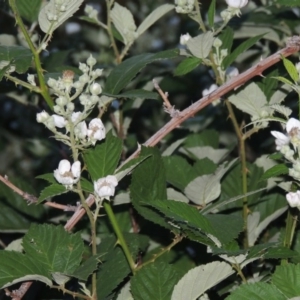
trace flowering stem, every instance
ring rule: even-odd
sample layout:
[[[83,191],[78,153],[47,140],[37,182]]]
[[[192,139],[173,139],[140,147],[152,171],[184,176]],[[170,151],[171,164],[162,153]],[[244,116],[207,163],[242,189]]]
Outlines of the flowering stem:
[[[195,0],[194,2],[195,4],[195,8],[197,16],[197,19],[200,26],[200,29],[204,32],[208,31],[207,30],[205,26],[205,23],[204,23],[201,15],[200,4],[198,1],[199,0]]]
[[[18,11],[15,0],[9,0],[9,3],[15,17],[15,19],[21,30],[30,49],[33,55],[36,69],[40,87],[40,92],[50,108],[53,109],[53,101],[49,93],[48,88],[45,82],[39,54],[35,47],[21,18]]]
[[[108,217],[111,223],[116,235],[118,239],[118,243],[120,244],[123,250],[131,269],[133,274],[136,272],[135,263],[132,257],[124,237],[118,223],[111,207],[111,205],[109,201],[104,201],[103,204],[104,207]]]

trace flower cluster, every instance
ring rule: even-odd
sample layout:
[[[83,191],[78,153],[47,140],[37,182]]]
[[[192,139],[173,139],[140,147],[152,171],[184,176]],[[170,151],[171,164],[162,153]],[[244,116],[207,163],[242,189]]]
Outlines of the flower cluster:
[[[79,68],[83,74],[79,77],[77,81],[74,81],[74,72],[69,70],[63,72],[62,78],[55,79],[50,78],[47,83],[51,90],[57,97],[55,101],[55,106],[53,107],[55,114],[51,115],[44,111],[37,114],[37,121],[43,124],[54,133],[57,138],[68,145],[71,143],[71,137],[75,137],[75,139],[81,146],[88,147],[105,138],[106,134],[104,126],[101,120],[97,118],[91,120],[87,126],[85,120],[93,108],[100,100],[100,96],[102,89],[101,85],[95,81],[102,73],[102,69],[97,69],[93,70],[93,67],[96,63],[96,61],[91,55],[85,63],[80,63]],[[75,111],[75,107],[74,100],[79,98],[80,103],[83,107],[82,111]],[[56,129],[59,128],[66,128],[66,135]]]
[[[187,14],[192,12],[194,9],[194,0],[175,0],[175,5],[176,5],[175,9],[177,13]]]
[[[241,10],[239,10],[248,4],[248,0],[225,0],[228,6],[228,7],[226,10],[222,11],[220,15],[222,19],[223,19],[225,23],[229,22],[230,19],[235,16],[240,16],[241,14]]]
[[[289,169],[289,175],[298,181],[300,181],[300,159],[299,155],[300,145],[300,121],[294,118],[290,118],[286,124],[286,130],[287,134],[284,134],[278,131],[271,131],[271,133],[275,138],[276,150],[280,151],[283,155],[293,166]],[[300,191],[295,192],[289,192],[286,196],[286,198],[291,207],[298,207],[300,210]]]

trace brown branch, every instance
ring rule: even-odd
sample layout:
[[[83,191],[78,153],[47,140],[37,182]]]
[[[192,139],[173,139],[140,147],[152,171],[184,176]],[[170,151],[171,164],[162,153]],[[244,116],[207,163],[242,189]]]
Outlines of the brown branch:
[[[300,36],[293,36],[288,42],[286,47],[272,55],[261,61],[256,65],[252,67],[246,71],[235,77],[208,95],[200,99],[190,106],[184,110],[180,112],[178,116],[173,118],[159,130],[142,145],[147,146],[154,146],[176,127],[177,127],[186,120],[194,116],[198,112],[214,101],[220,98],[229,92],[249,81],[252,78],[256,76],[261,76],[262,72],[276,63],[280,61],[283,57],[287,57],[299,51],[300,49]],[[131,156],[127,158],[125,162],[118,168],[118,170],[125,164],[132,159],[138,156],[140,149],[137,149]]]

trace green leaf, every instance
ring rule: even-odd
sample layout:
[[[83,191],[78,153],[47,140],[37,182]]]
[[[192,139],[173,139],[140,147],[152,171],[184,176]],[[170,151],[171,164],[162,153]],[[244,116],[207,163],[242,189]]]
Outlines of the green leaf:
[[[289,170],[289,168],[284,164],[277,164],[266,171],[263,175],[260,180],[264,180],[281,175],[288,174]]]
[[[122,140],[118,138],[113,135],[111,131],[106,135],[105,141],[93,148],[91,148],[84,153],[84,160],[87,166],[88,171],[93,181],[106,176],[114,174],[116,168],[118,164],[122,150]]]
[[[181,76],[186,74],[190,72],[200,65],[202,61],[202,60],[196,57],[188,57],[181,61],[180,63],[176,68],[174,72],[174,76]]]
[[[266,110],[265,106],[268,104],[267,101],[266,97],[256,83],[252,82],[239,92],[236,94],[229,97],[229,101],[242,111],[251,115],[252,117],[259,118],[261,117],[261,113]]]
[[[110,94],[118,94],[123,88],[127,86],[132,79],[148,64],[158,60],[171,59],[177,57],[179,53],[179,49],[175,49],[169,50],[164,51],[154,54],[143,54],[135,56],[126,60],[112,70],[107,79],[105,87],[103,92]]]
[[[244,284],[232,292],[232,294],[225,299],[228,300],[263,300],[267,299],[278,300],[286,300],[286,296],[285,298],[274,285],[268,284],[264,282],[259,282],[255,283],[249,284]]]
[[[39,11],[41,6],[42,0],[18,0],[16,3],[18,10],[21,16],[28,21],[32,23],[35,21],[37,21]]]
[[[262,78],[261,82],[258,82],[258,85],[263,92],[266,96],[268,100],[269,101],[273,95],[277,92],[280,92],[282,95],[282,91],[277,89],[278,83],[278,82],[274,77],[274,76],[278,76],[278,70],[276,69],[269,73],[266,77]],[[270,103],[270,104],[274,104],[271,100]],[[281,102],[280,100],[279,104]]]
[[[208,23],[211,29],[214,28],[214,22],[215,14],[216,4],[216,0],[212,0],[208,10]]]
[[[133,90],[127,91],[117,95],[107,94],[109,93],[102,93],[105,95],[111,97],[120,99],[121,98],[127,98],[136,99],[134,98],[149,99],[158,100],[159,96],[158,97],[158,93],[153,92],[141,89],[135,89],[137,90]]]
[[[130,193],[132,202],[134,207],[144,218],[162,226],[166,228],[171,228],[171,226],[167,224],[162,216],[158,213],[147,207],[143,205],[145,202],[150,203],[154,202],[158,199],[167,199],[165,171],[159,151],[155,148],[150,148],[142,147],[141,154],[143,156],[151,155],[150,157],[137,166],[133,173],[132,178],[132,182],[130,186]]]
[[[291,258],[296,257],[299,255],[297,252],[282,246],[279,246],[275,247],[269,248],[267,252],[264,256],[265,259],[287,259]]]
[[[292,83],[294,82],[292,82],[284,77],[280,76],[276,76],[272,77],[282,82],[291,86],[295,85]]]
[[[84,248],[84,245],[79,233],[73,234],[67,233],[62,226],[47,225],[37,225],[33,224],[23,239],[23,246],[26,254],[34,259],[37,265],[43,266],[49,273],[58,272],[67,275],[71,275],[78,267],[81,261]]]
[[[198,176],[197,172],[193,168],[187,161],[187,160],[179,156],[174,155],[172,156],[163,157],[163,161],[166,171],[166,173],[167,181],[175,187],[181,190],[182,191],[184,191],[184,189],[188,184],[190,182]]]
[[[94,191],[94,187],[92,183],[86,179],[82,177],[80,178],[81,188],[85,191],[91,193],[95,192]]]
[[[10,66],[14,66],[15,67],[15,71],[20,74],[26,72],[31,65],[33,56],[32,55],[31,51],[27,48],[20,46],[0,46],[0,61],[4,61],[8,62]],[[3,75],[1,71],[0,76],[0,80],[1,80],[4,74]]]
[[[72,277],[78,278],[79,279],[83,281],[87,281],[88,277],[97,269],[97,265],[99,264],[100,260],[99,255],[95,255],[97,256],[92,256],[90,257],[85,261],[72,273]]]
[[[160,262],[155,262],[144,267],[133,276],[131,280],[131,292],[135,300],[166,300],[171,299],[173,288],[175,284],[178,280],[180,276],[177,271],[172,265]]]
[[[216,261],[205,265],[201,265],[192,269],[186,274],[180,280],[175,287],[172,296],[171,300],[183,300],[181,299],[190,300],[194,300],[201,296],[206,291],[212,287],[213,287],[234,273],[234,271],[230,265],[224,262],[220,262]]]
[[[1,182],[0,185],[0,200],[1,204],[0,215],[0,232],[23,232],[27,230],[33,222],[37,222],[41,219],[45,212],[45,208],[41,205],[37,205],[33,204],[29,205],[26,200],[16,193],[11,189]],[[21,179],[14,175],[14,178],[10,179],[12,183],[23,191],[29,194],[34,195],[35,193],[30,182],[25,181]]]
[[[219,145],[219,133],[215,130],[206,130],[200,133],[192,134],[190,134],[185,140],[184,145],[186,148],[190,148],[200,146],[210,146],[215,149],[217,149]]]
[[[295,66],[291,61],[284,57],[282,57],[283,63],[288,73],[295,83],[299,80],[299,75],[297,70]]]
[[[218,37],[222,42],[221,50],[222,49],[227,49],[228,51],[228,56],[231,52],[231,48],[233,43],[234,36],[234,32],[231,27],[227,26],[226,25],[226,29],[222,31],[222,32]]]
[[[69,191],[65,186],[61,184],[56,183],[49,186],[42,190],[38,199],[38,204],[47,199],[55,196],[63,194],[69,192]]]
[[[28,257],[28,256],[18,252],[1,250],[0,253],[1,268],[0,269],[0,289],[24,281],[37,280],[43,282],[51,287],[52,283],[51,277],[47,270],[41,265],[36,263],[35,259]]]
[[[174,9],[174,5],[170,4],[164,4],[158,7],[147,16],[139,26],[136,32],[139,37],[142,34],[150,27],[159,19],[164,15],[170,11]]]
[[[272,276],[272,282],[285,296],[289,298],[296,297],[300,295],[300,284],[299,286],[300,278],[300,264],[295,265],[293,264],[287,264],[289,265],[285,265],[277,266],[275,271],[273,275]]]
[[[188,40],[187,43],[187,47],[190,52],[196,57],[200,59],[204,59],[208,56],[213,44],[214,40],[214,35],[212,31],[208,31],[206,32],[201,34],[195,37]]]
[[[35,177],[38,179],[42,179],[48,181],[50,183],[57,183],[56,179],[54,177],[53,173],[45,173],[47,174],[43,174]]]
[[[108,253],[105,257],[105,261],[99,268],[97,276],[97,293],[98,299],[105,299],[124,279],[131,271],[126,258],[122,249],[118,247],[116,247]]]
[[[265,34],[263,34],[250,38],[244,42],[239,45],[231,54],[224,58],[223,63],[223,65],[224,69],[225,69],[231,65],[241,53],[243,53],[251,47],[256,44],[256,42],[262,38]]]
[[[300,0],[276,0],[275,3],[276,4],[282,5],[284,6],[291,7],[300,6]]]

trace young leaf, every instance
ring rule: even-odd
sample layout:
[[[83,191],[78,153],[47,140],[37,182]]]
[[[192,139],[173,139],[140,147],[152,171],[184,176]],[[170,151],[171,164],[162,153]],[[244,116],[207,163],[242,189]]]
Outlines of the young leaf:
[[[38,204],[47,199],[55,196],[63,194],[68,192],[68,189],[63,185],[56,183],[49,186],[42,190],[38,199]]]
[[[180,280],[176,285],[173,291],[172,295],[171,300],[183,300],[181,299],[190,300],[194,300],[201,296],[206,291],[217,284],[225,279],[234,273],[234,271],[228,263],[222,262],[217,262],[217,261],[205,265],[201,265],[192,269],[185,275]]]
[[[212,1],[209,7],[208,12],[208,23],[211,29],[214,28],[214,22],[215,14],[216,4],[216,0],[212,0]]]
[[[137,34],[137,36],[140,36],[142,34],[150,27],[159,19],[165,14],[174,9],[174,5],[170,4],[164,4],[158,7],[147,16],[143,21],[138,28],[136,32]]]
[[[284,164],[277,164],[266,171],[263,175],[260,180],[264,180],[281,175],[288,174],[289,170],[289,168]]]
[[[188,57],[181,61],[180,63],[176,68],[174,72],[174,76],[181,76],[186,74],[190,72],[200,65],[202,61],[202,60],[196,57]]]
[[[106,176],[114,174],[116,168],[119,161],[122,150],[122,140],[116,137],[112,134],[111,130],[107,135],[103,143],[97,145],[93,148],[91,148],[84,153],[84,160],[87,166],[88,171],[93,181]]]
[[[275,271],[273,275],[272,276],[272,282],[281,293],[288,298],[296,297],[300,295],[300,285],[298,284],[300,279],[300,264],[295,265],[293,264],[289,264],[285,265],[277,266]]]
[[[168,50],[153,54],[143,54],[135,56],[126,60],[122,63],[113,69],[109,75],[106,81],[105,87],[103,92],[110,94],[118,94],[140,71],[144,67],[148,64],[157,60],[170,59],[177,57],[179,53],[178,48],[173,50]]]
[[[200,59],[204,59],[208,56],[213,44],[214,40],[214,35],[212,31],[208,31],[188,40],[187,45],[188,50],[196,57]]]
[[[229,97],[229,101],[236,106],[240,110],[249,114],[253,117],[256,118],[260,118],[263,110],[266,110],[265,106],[268,104],[267,101],[266,97],[256,83],[252,82],[246,87],[242,90],[236,94]]]
[[[27,48],[20,46],[0,46],[0,61],[3,61],[8,62],[9,65],[14,67],[16,72],[20,74],[25,73],[31,65],[33,56],[30,50]],[[2,71],[0,74],[0,80],[1,80],[4,74]]]
[[[57,272],[67,275],[71,275],[78,267],[81,261],[84,248],[84,245],[79,233],[73,234],[67,233],[62,226],[46,225],[37,225],[33,224],[23,239],[23,244],[24,250],[28,256],[35,260],[36,264],[42,266],[50,273]]]
[[[137,35],[135,31],[136,31],[136,26],[133,17],[132,13],[126,8],[120,5],[116,2],[115,1],[113,9],[111,11],[111,17],[114,24],[116,28],[121,35],[123,39],[124,44],[127,45],[131,43],[135,40]]]
[[[18,0],[16,3],[20,15],[28,21],[32,23],[37,20],[39,11],[41,6],[42,0]]]
[[[250,38],[238,46],[231,54],[224,58],[223,63],[223,65],[224,69],[228,68],[236,59],[239,55],[247,50],[251,47],[256,44],[256,42],[262,38],[265,34],[263,34]]]
[[[133,276],[131,280],[131,292],[135,300],[163,300],[170,299],[172,294],[173,288],[176,282],[179,280],[180,276],[176,269],[172,265],[160,262],[155,262],[144,267],[139,271],[137,272],[136,276]]]
[[[286,298],[285,296],[281,294],[279,290],[273,285],[263,282],[256,282],[258,283],[244,284],[240,286],[240,287],[233,291],[231,295],[226,298],[226,300],[233,300],[264,299],[281,300],[285,300]]]
[[[282,57],[284,66],[288,73],[295,83],[299,80],[299,75],[297,70],[295,66],[291,61],[284,57]]]
[[[41,29],[44,33],[48,33],[52,32],[62,24],[74,14],[79,8],[83,1],[84,0],[76,0],[72,1],[64,2],[65,10],[62,10],[58,9],[57,5],[55,0],[51,0],[45,4],[42,8],[39,13],[38,19],[39,25]],[[49,16],[52,16],[52,21],[51,19]],[[55,16],[56,20],[54,21]]]

